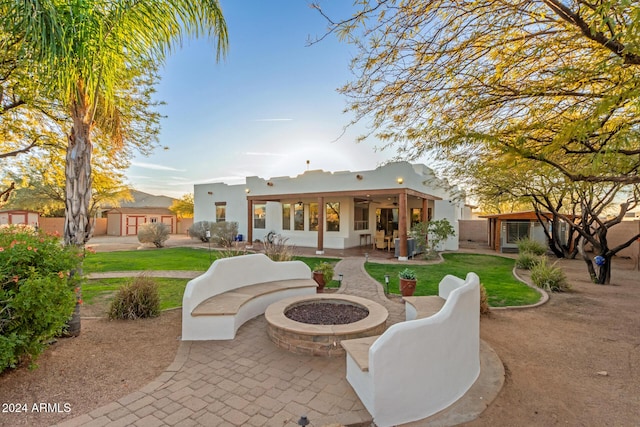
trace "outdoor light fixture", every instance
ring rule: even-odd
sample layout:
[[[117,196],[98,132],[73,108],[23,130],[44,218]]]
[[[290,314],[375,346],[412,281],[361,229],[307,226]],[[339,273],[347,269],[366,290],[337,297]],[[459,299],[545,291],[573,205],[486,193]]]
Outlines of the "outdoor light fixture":
[[[389,274],[385,274],[384,276],[385,282],[386,292],[384,293],[388,294],[389,292]]]
[[[309,425],[309,421],[307,417],[308,416],[302,415],[304,416],[301,416],[297,423],[300,426],[305,426]]]
[[[275,184],[274,183],[270,181],[266,183],[268,184],[267,185],[271,187]]]
[[[338,280],[341,287],[343,279],[343,274],[339,274],[338,276]]]
[[[363,254],[365,255],[365,262],[368,262],[369,254],[367,253]]]
[[[208,191],[207,194],[209,195],[213,195],[213,192],[212,191]]]
[[[358,180],[362,180],[363,178],[363,176],[359,174],[357,174],[356,177]]]
[[[404,181],[402,177],[398,177],[397,179],[397,183],[399,184],[403,184]]]
[[[246,188],[245,191],[245,193],[249,194],[250,193],[250,189],[248,188]]]

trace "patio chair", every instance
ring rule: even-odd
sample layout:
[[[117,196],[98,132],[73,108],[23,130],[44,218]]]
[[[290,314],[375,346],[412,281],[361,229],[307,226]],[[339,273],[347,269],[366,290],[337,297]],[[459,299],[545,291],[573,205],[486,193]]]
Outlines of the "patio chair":
[[[385,238],[385,235],[384,230],[378,230],[377,232],[376,230],[375,240],[375,244],[377,249],[386,249],[387,247],[387,242]]]

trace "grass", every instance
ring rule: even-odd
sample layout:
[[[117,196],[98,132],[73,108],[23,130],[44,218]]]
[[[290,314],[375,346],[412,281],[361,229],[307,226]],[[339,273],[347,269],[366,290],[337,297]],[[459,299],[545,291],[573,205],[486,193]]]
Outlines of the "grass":
[[[541,297],[536,291],[516,280],[512,273],[514,260],[497,256],[468,254],[444,254],[445,263],[438,264],[411,266],[417,273],[418,282],[415,295],[436,295],[439,281],[448,273],[464,278],[470,270],[477,273],[489,296],[489,303],[492,307],[526,305],[537,302]],[[116,271],[146,270],[179,270],[204,271],[210,266],[209,251],[200,249],[186,248],[168,248],[160,250],[104,252],[91,255],[84,262],[85,273]],[[110,299],[112,294],[131,279],[93,279],[83,286],[83,299],[86,304],[98,304]],[[161,310],[181,306],[184,289],[188,280],[178,279],[156,278],[160,286]],[[367,272],[384,286],[384,275],[389,273],[390,279],[389,290],[393,293],[398,293],[398,273],[407,266],[400,264],[378,264],[369,262],[365,265]],[[337,263],[339,259],[333,258],[301,257],[297,256],[293,258],[302,261],[312,269],[319,262]],[[334,280],[326,287],[339,287],[339,282]],[[212,261],[216,259],[216,251],[211,251]]]
[[[487,291],[490,307],[514,306],[532,304],[540,300],[540,296],[538,292],[517,280],[513,275],[514,260],[497,256],[470,254],[443,254],[445,262],[439,264],[423,265],[417,265],[409,267],[417,273],[417,283],[415,295],[437,295],[439,282],[447,273],[463,278],[471,271],[476,272]],[[365,267],[367,272],[385,287],[385,274],[389,274],[389,293],[399,293],[399,284],[398,273],[407,266],[400,264],[380,264],[368,262]]]
[[[201,249],[187,248],[168,248],[160,250],[104,252],[93,254],[85,259],[83,266],[86,273],[117,271],[134,271],[173,270],[206,271],[210,265],[209,251]],[[109,279],[90,280],[82,286],[83,303],[89,305],[98,305],[108,304],[117,290],[132,279],[129,278],[115,278]],[[188,281],[187,279],[153,278],[158,282],[162,310],[181,306],[184,290]],[[312,269],[317,263],[328,262],[335,265],[339,260],[335,258],[297,257],[293,258],[302,261]],[[217,260],[217,251],[211,251],[211,262]],[[339,287],[339,282],[334,280],[326,287]]]
[[[160,250],[126,251],[104,252],[92,254],[85,259],[83,266],[86,273],[117,271],[148,270],[173,270],[206,271],[212,262],[217,259],[218,252],[214,250],[210,252],[204,249],[186,248],[167,248]],[[339,260],[335,258],[297,257],[293,259],[304,261],[312,269],[318,263],[324,261],[335,264]]]
[[[82,286],[83,304],[94,305],[108,305],[116,291],[121,287],[130,282],[133,278],[114,278],[112,279],[104,279],[90,280]],[[159,285],[160,305],[161,310],[164,310],[181,306],[184,292],[188,279],[158,278],[152,278]]]

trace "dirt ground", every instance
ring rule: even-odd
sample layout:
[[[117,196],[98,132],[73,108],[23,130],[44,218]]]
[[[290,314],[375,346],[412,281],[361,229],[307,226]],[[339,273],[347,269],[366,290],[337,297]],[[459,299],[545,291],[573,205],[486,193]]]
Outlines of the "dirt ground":
[[[600,286],[589,283],[583,261],[560,261],[573,287],[571,292],[552,295],[550,301],[542,307],[525,310],[494,310],[491,316],[481,320],[481,335],[495,350],[505,365],[507,376],[504,387],[497,398],[471,426],[640,426],[640,274],[631,261],[615,259],[612,285]],[[59,339],[38,361],[39,368],[33,371],[23,368],[0,375],[0,405],[29,404],[30,414],[0,413],[0,426],[30,425],[34,426],[48,425],[71,415],[65,412],[67,403],[72,416],[80,415],[138,389],[159,375],[173,360],[179,344],[181,310],[162,313],[160,318],[133,322],[82,319],[82,335],[76,338]],[[32,404],[41,403],[59,403],[60,413],[32,413]]]

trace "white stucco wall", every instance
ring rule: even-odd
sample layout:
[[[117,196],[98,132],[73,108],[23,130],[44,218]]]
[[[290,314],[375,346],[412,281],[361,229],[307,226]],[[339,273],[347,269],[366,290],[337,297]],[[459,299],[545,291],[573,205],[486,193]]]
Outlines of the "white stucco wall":
[[[194,222],[205,220],[215,221],[216,202],[226,202],[226,220],[238,222],[240,232],[246,239],[248,228],[247,195],[258,201],[262,195],[266,199],[276,194],[283,202],[294,204],[301,201],[305,208],[305,231],[282,229],[282,205],[278,202],[266,202],[266,228],[253,228],[253,239],[263,239],[271,230],[289,238],[289,244],[314,248],[317,244],[317,231],[308,231],[308,208],[310,203],[318,203],[317,194],[326,194],[324,202],[340,202],[340,232],[327,232],[325,221],[324,248],[341,249],[360,245],[360,234],[371,234],[373,241],[376,225],[376,208],[397,208],[397,200],[383,200],[369,205],[369,230],[354,230],[354,196],[340,197],[339,192],[356,192],[365,197],[371,192],[379,196],[383,193],[393,196],[406,188],[441,200],[428,200],[428,207],[432,209],[434,219],[447,218],[457,230],[457,221],[464,213],[464,201],[455,187],[450,186],[446,180],[438,179],[430,168],[419,164],[413,165],[407,162],[396,162],[367,171],[355,171],[327,172],[319,170],[307,171],[295,177],[277,177],[266,179],[254,176],[246,177],[246,184],[232,185],[221,183],[194,185]],[[422,208],[422,201],[414,196],[408,196],[408,211],[407,226],[411,225],[410,208]],[[457,249],[457,237],[447,242],[446,249]]]

